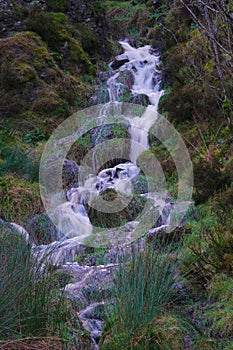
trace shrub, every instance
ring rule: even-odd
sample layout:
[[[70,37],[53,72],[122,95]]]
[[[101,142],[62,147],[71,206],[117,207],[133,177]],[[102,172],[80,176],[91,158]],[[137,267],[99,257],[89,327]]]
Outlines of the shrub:
[[[46,3],[47,8],[49,11],[58,12],[66,12],[68,9],[68,1],[66,0],[47,0]]]
[[[233,246],[233,239],[232,220],[231,211],[228,215],[221,210],[213,212],[213,209],[209,206],[201,206],[198,211],[199,217],[199,222],[191,221],[188,225],[191,229],[191,234],[186,238],[185,247],[182,263],[182,271],[184,272],[194,287],[195,284],[203,286],[217,273],[222,273],[231,274],[233,270],[233,256],[232,252]]]

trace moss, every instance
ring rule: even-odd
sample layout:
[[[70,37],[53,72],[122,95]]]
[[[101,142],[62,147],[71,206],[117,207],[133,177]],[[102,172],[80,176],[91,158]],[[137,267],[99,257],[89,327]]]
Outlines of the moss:
[[[116,227],[122,225],[126,222],[135,220],[137,216],[143,210],[146,200],[144,197],[134,195],[130,200],[127,196],[117,192],[113,190],[106,190],[99,196],[94,197],[91,202],[89,210],[89,216],[91,221],[95,226],[104,227],[109,227],[107,228]],[[101,207],[101,199],[105,201],[104,212],[93,209]],[[121,208],[123,207],[124,209],[116,213],[112,213],[112,208]],[[112,201],[114,201],[114,207],[113,206]]]
[[[0,69],[1,87],[0,102],[3,107],[0,112],[0,116],[8,128],[18,128],[23,131],[37,128],[50,132],[58,125],[57,117],[62,118],[69,116],[71,112],[70,105],[75,105],[84,107],[86,103],[85,97],[92,92],[88,83],[83,83],[79,78],[75,78],[68,74],[64,74],[56,64],[53,58],[49,53],[44,43],[37,34],[30,32],[18,33],[0,41]]]
[[[46,6],[48,11],[57,12],[66,12],[68,9],[68,1],[66,0],[47,0],[46,2]]]
[[[25,83],[35,79],[37,78],[37,74],[35,70],[35,69],[28,64],[24,63],[21,63],[16,66],[15,65],[15,70],[19,72],[19,74],[18,76],[21,83]]]
[[[71,36],[69,32],[67,27],[69,23],[68,19],[65,14],[61,13],[56,13],[36,12],[28,18],[26,23],[29,30],[33,31],[40,35],[43,40],[52,48],[57,48],[57,46],[60,42],[64,42],[70,40]]]
[[[43,212],[43,206],[40,197],[39,188],[39,184],[34,184],[12,176],[8,175],[9,176],[0,177],[0,217],[7,221],[12,221],[19,224],[23,224],[23,222],[33,215],[38,214]]]
[[[116,334],[112,334],[104,333],[102,341],[101,349],[106,350],[114,350],[133,349],[142,350],[146,349],[151,350],[180,350],[184,349],[184,337],[185,331],[180,321],[174,315],[159,315],[156,320],[151,322],[145,329],[140,329],[136,331],[132,334],[127,333],[127,331]]]
[[[52,12],[47,13],[42,11],[40,12],[36,12],[28,18],[27,23],[28,28],[34,31],[41,36],[41,37],[48,45],[52,52],[54,58],[61,67],[61,68],[69,71],[74,74],[82,73],[95,74],[95,69],[84,51],[84,49],[94,52],[90,49],[95,49],[97,45],[97,39],[91,30],[87,29],[80,25],[78,26],[78,30],[71,24],[67,16],[62,13]],[[85,45],[83,49],[82,43]]]
[[[93,55],[100,51],[100,44],[98,39],[91,29],[84,25],[80,23],[77,25],[78,36],[84,50]]]
[[[68,60],[69,61],[78,65],[78,69],[84,73],[88,73],[92,75],[94,75],[95,71],[95,69],[94,67],[89,60],[82,47],[79,41],[75,39],[71,38],[69,42],[69,48],[70,54]],[[77,72],[77,67],[76,70]]]

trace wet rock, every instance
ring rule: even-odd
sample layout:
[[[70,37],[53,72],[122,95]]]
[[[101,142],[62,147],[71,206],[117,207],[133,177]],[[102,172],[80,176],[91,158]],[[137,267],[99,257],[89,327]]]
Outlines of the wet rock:
[[[126,102],[135,104],[139,104],[144,106],[148,106],[150,103],[148,96],[143,94],[138,94],[140,95],[133,95],[126,100]]]
[[[78,179],[79,167],[76,163],[76,162],[71,160],[65,159],[64,161],[63,168],[63,172],[62,176],[63,182],[63,186],[66,188],[77,187],[78,185]]]
[[[122,59],[120,60],[116,59],[113,61],[112,61],[111,65],[110,65],[113,70],[118,69],[123,65],[128,62],[130,61],[126,58],[127,59]]]
[[[47,245],[43,245],[33,246],[33,252],[35,256],[36,256],[38,260],[45,259],[46,262],[52,265],[54,265],[58,266],[64,264],[68,262],[74,261],[75,258],[79,253],[84,251],[84,247],[81,245],[77,239],[79,237],[75,237],[73,238],[67,239],[61,242],[57,241]]]
[[[30,236],[35,244],[48,244],[61,239],[62,238],[62,234],[60,233],[52,222],[47,214],[43,214],[41,215],[37,215],[33,217],[32,218],[28,223],[26,226],[26,230],[29,232]]]

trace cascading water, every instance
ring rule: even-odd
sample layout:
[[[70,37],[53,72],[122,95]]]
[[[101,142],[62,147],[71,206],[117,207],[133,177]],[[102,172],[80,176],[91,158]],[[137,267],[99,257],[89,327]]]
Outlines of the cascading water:
[[[152,52],[151,46],[147,45],[136,49],[129,45],[129,43],[121,41],[120,43],[125,51],[123,55],[119,55],[116,59],[118,60],[127,58],[130,61],[121,66],[121,71],[126,69],[130,71],[134,78],[134,83],[132,87],[132,93],[136,95],[141,94],[148,96],[150,103],[141,117],[136,117],[131,120],[131,126],[130,130],[131,138],[131,143],[130,160],[135,163],[138,157],[141,153],[149,148],[148,137],[148,133],[156,118],[158,103],[162,93],[160,86],[160,72],[157,67],[160,62],[160,58],[159,55]]]
[[[157,108],[159,99],[162,93],[160,89],[160,73],[157,67],[160,61],[159,55],[154,52],[149,45],[135,49],[127,42],[121,41],[120,43],[125,52],[115,58],[118,61],[120,66],[107,81],[107,87],[109,95],[109,102],[102,107],[100,111],[99,118],[103,118],[103,126],[105,119],[105,115],[111,105],[118,102],[121,94],[122,83],[118,81],[119,74],[128,70],[135,80],[131,88],[132,95],[146,95],[151,103],[145,110],[141,117],[136,117],[129,119],[130,125],[131,145],[129,157],[131,162],[119,164],[113,168],[105,169],[95,176],[90,174],[82,186],[69,190],[67,194],[68,201],[58,208],[65,213],[66,221],[62,220],[60,224],[60,231],[64,233],[65,237],[70,238],[77,236],[82,243],[92,232],[91,224],[86,212],[83,204],[90,204],[92,197],[101,193],[107,189],[114,189],[127,195],[131,195],[131,182],[133,178],[139,174],[140,169],[135,165],[137,159],[140,154],[149,148],[148,139],[148,133],[157,116]],[[96,169],[95,150],[92,155],[92,161],[94,172]]]
[[[160,74],[157,68],[160,61],[159,55],[154,52],[149,45],[136,49],[129,45],[129,43],[121,41],[120,43],[125,52],[115,58],[119,68],[113,71],[113,75],[107,80],[107,87],[109,95],[109,102],[102,107],[98,117],[103,119],[103,126],[105,121],[105,115],[109,108],[113,103],[117,104],[120,98],[123,85],[118,79],[121,73],[127,71],[133,76],[134,82],[131,88],[132,95],[146,95],[150,102],[149,106],[145,108],[144,113],[139,117],[127,118],[126,122],[129,124],[129,130],[131,137],[131,145],[129,157],[129,161],[101,171],[96,175],[92,174],[87,175],[83,182],[79,186],[68,190],[66,194],[67,202],[60,205],[54,210],[59,211],[55,214],[59,219],[59,212],[62,211],[62,220],[58,220],[59,232],[62,232],[66,239],[55,247],[55,242],[51,244],[52,253],[51,260],[58,265],[70,260],[63,259],[66,254],[70,254],[72,260],[77,252],[77,246],[81,243],[85,243],[85,239],[92,235],[93,230],[84,205],[90,204],[93,197],[102,193],[107,189],[113,189],[117,192],[121,192],[128,196],[132,195],[132,181],[139,175],[140,169],[136,165],[136,161],[140,154],[149,148],[148,139],[148,133],[157,116],[157,108],[159,99],[162,93],[160,89]],[[95,322],[88,316],[89,310],[94,310],[97,304],[93,303],[84,310],[79,312],[79,317],[87,331],[91,332],[92,338],[95,345],[95,349],[98,349],[95,333],[99,336],[103,325],[102,321],[97,319]],[[134,234],[138,225],[138,220],[124,224],[122,231],[124,236],[129,236],[129,243],[137,238]],[[150,203],[153,208],[159,207],[158,210],[162,217],[162,210],[167,203],[163,200],[161,205],[154,195]],[[48,251],[48,246],[41,246],[36,248],[42,257],[44,251]],[[96,166],[95,151],[92,152],[92,163],[94,172],[96,172]],[[110,235],[110,230],[105,230],[105,235]],[[81,173],[81,165],[78,172]],[[78,238],[75,245],[75,237]],[[148,194],[143,194],[149,198]],[[97,139],[101,136],[97,135]]]

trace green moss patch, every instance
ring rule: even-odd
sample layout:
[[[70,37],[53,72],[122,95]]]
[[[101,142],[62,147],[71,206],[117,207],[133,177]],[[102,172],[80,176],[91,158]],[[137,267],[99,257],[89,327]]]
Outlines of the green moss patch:
[[[0,75],[1,81],[0,92],[0,103],[3,107],[0,112],[0,117],[8,128],[14,129],[20,126],[21,130],[28,130],[38,128],[44,133],[48,132],[58,125],[57,117],[61,118],[68,117],[71,113],[70,105],[85,106],[86,104],[85,96],[90,92],[90,86],[86,83],[84,84],[79,78],[75,78],[68,74],[64,74],[54,61],[45,44],[38,35],[32,32],[22,32],[5,39],[0,40]],[[88,60],[88,64],[91,66]]]
[[[0,177],[0,217],[7,221],[11,221],[20,224],[22,224],[33,215],[43,213],[43,205],[40,198],[39,188],[39,184],[34,184],[12,176],[8,175],[6,176]]]

